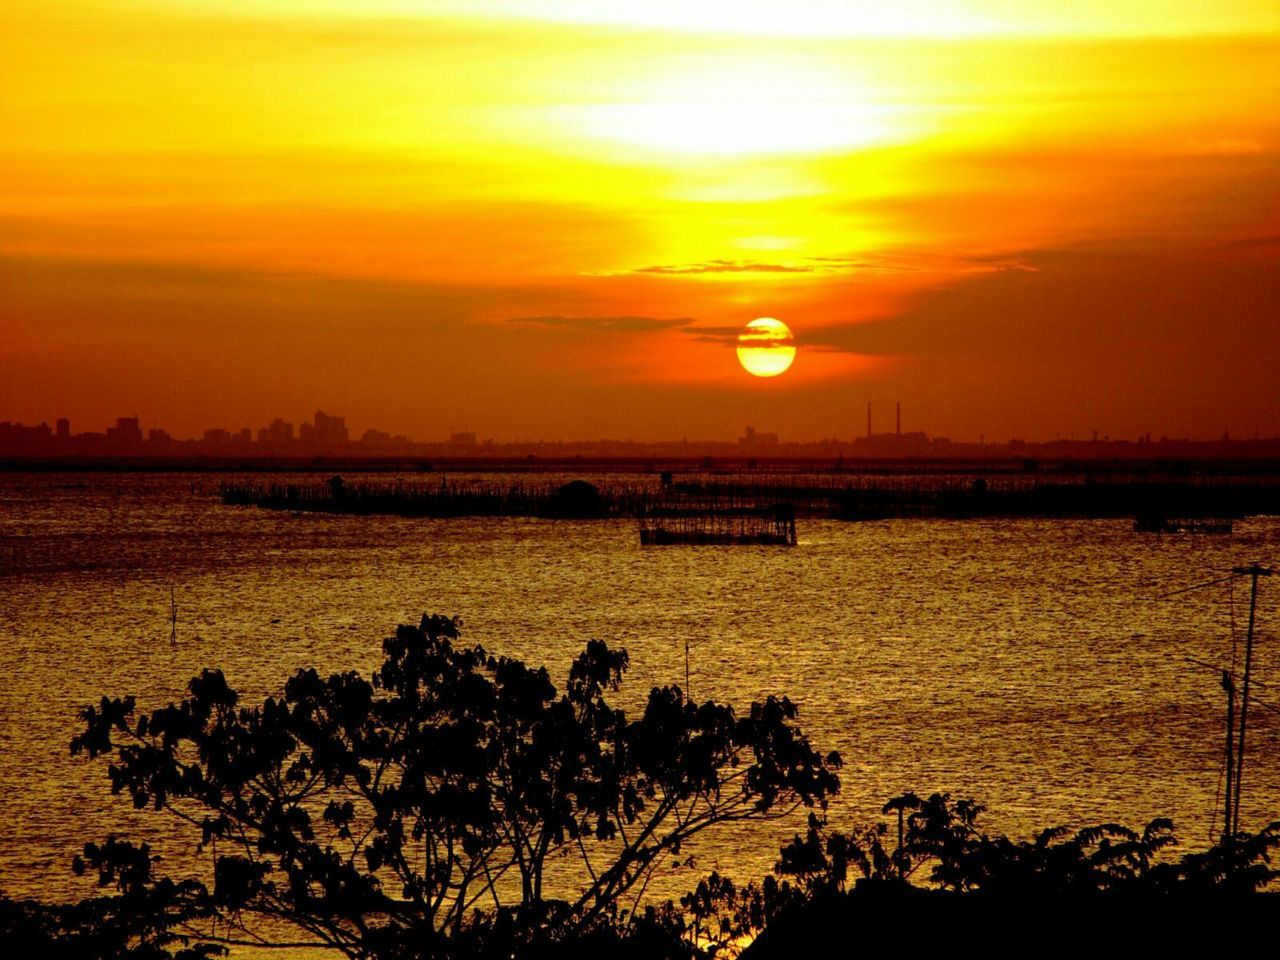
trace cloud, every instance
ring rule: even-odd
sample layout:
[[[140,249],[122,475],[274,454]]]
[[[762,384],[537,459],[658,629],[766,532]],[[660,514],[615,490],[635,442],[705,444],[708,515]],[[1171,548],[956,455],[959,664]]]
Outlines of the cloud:
[[[185,436],[229,418],[239,427],[312,404],[336,408],[356,421],[414,435],[447,434],[449,426],[497,424],[546,385],[546,371],[580,370],[597,354],[616,360],[616,353],[579,335],[580,344],[552,343],[535,327],[486,322],[485,318],[567,309],[591,312],[577,290],[547,285],[502,287],[340,277],[171,262],[89,260],[7,255],[0,271],[0,314],[8,322],[0,349],[0,367],[15,374],[0,378],[0,409],[5,419],[43,419],[60,410],[78,421],[102,421],[129,410]],[[426,377],[436,392],[428,412],[416,400]],[[585,384],[592,370],[574,374]],[[573,395],[557,382],[558,394]]]
[[[783,264],[743,261],[714,260],[704,262],[679,265],[657,265],[638,268],[632,272],[642,274],[673,275],[687,275],[729,273],[806,273],[817,272],[812,267]]]
[[[820,256],[785,262],[771,262],[719,259],[682,264],[655,265],[588,275],[613,276],[647,276],[680,277],[718,275],[763,274],[824,277],[829,276],[909,274],[930,271],[966,272],[1007,269],[1032,269],[1028,264],[1016,258],[998,254],[981,255],[949,254],[908,249],[872,252],[858,257]]]
[[[1031,364],[1079,371],[1104,366],[1110,371],[1128,366],[1135,378],[1152,376],[1166,369],[1183,369],[1212,353],[1223,363],[1280,349],[1269,306],[1280,301],[1280,278],[1271,264],[1246,257],[1246,251],[1280,247],[1280,237],[1259,236],[1230,244],[1239,256],[1212,255],[1216,245],[1164,243],[1137,238],[1040,248],[989,258],[993,267],[917,292],[890,316],[804,328],[797,333],[797,344],[809,349],[867,356],[947,359],[970,357],[1007,364]],[[693,327],[685,331],[701,340],[727,340],[730,329]]]
[[[766,332],[757,330],[748,333],[744,326],[702,326],[684,328],[683,332],[696,341],[702,342],[736,346],[741,344],[764,349],[780,346],[794,346],[808,342],[796,336],[788,337],[775,337]]]
[[[773,262],[727,259],[716,259],[679,264],[657,264],[611,272],[603,275],[684,276],[751,274],[827,275],[848,273],[867,265],[861,261],[839,257],[806,257],[795,261],[783,262]]]
[[[1227,245],[1232,249],[1241,250],[1280,250],[1280,236],[1258,236],[1238,239]]]
[[[709,326],[687,327],[683,332],[695,341],[726,344],[737,342],[739,336],[743,331],[743,326]]]
[[[569,329],[622,332],[647,332],[686,327],[695,322],[693,318],[684,317],[670,318],[661,318],[627,315],[620,316],[529,316],[513,317],[509,319],[510,323]]]

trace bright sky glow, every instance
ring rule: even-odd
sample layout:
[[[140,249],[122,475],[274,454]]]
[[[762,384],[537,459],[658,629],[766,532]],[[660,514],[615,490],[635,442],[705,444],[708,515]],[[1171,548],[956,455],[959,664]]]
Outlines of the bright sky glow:
[[[1008,0],[719,2],[591,0],[317,0],[305,4],[275,0],[10,0],[0,21],[0,258],[3,262],[0,420],[97,419],[133,412],[181,432],[325,403],[357,422],[427,437],[460,428],[501,436],[735,435],[745,421],[792,436],[825,437],[871,397],[905,400],[935,432],[1046,435],[1091,429],[1216,434],[1280,426],[1272,389],[1222,361],[1205,368],[1204,342],[1263,363],[1274,335],[1280,198],[1280,3],[1087,0],[1029,4]],[[767,409],[753,409],[733,354],[742,325],[764,313],[789,318],[801,332],[804,361],[778,382]],[[421,403],[422,363],[439,379],[432,404]],[[1129,371],[1136,355],[1153,380],[1139,391]]]

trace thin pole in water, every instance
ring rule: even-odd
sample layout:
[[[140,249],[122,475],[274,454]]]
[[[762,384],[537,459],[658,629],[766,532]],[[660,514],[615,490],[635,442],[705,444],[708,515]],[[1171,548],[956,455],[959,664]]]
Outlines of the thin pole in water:
[[[171,632],[170,639],[171,645],[176,645],[177,639],[176,631],[177,619],[177,611],[175,591],[173,586],[171,586]]]
[[[1227,695],[1226,744],[1225,752],[1226,762],[1226,787],[1224,799],[1224,819],[1222,839],[1225,843],[1232,836],[1233,826],[1232,822],[1233,800],[1234,763],[1233,752],[1235,694],[1234,682],[1229,671],[1222,670],[1222,686]]]
[[[1249,567],[1234,568],[1234,573],[1251,577],[1250,609],[1246,641],[1244,671],[1242,684],[1238,741],[1235,760],[1236,764],[1231,829],[1232,834],[1238,833],[1241,801],[1241,792],[1244,763],[1252,652],[1254,636],[1258,582],[1259,577],[1272,575],[1272,570],[1255,563]]]
[[[689,643],[687,639],[684,641],[685,663],[685,694],[686,700],[691,700],[690,687],[690,670]]]

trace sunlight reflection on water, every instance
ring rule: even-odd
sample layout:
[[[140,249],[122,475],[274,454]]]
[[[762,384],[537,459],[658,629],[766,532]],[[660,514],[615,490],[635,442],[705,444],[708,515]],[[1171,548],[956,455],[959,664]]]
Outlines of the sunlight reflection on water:
[[[1237,563],[1278,558],[1280,520],[1241,521],[1233,538],[1135,536],[1128,521],[900,521],[857,524],[801,521],[799,547],[640,547],[633,522],[555,522],[521,519],[430,520],[293,515],[221,506],[211,476],[0,474],[0,583],[3,587],[0,708],[0,783],[7,805],[0,848],[0,887],[9,894],[62,898],[88,893],[67,867],[83,842],[112,832],[163,838],[166,827],[109,797],[104,765],[68,756],[78,709],[102,695],[134,694],[145,708],[176,699],[199,668],[218,665],[250,700],[277,690],[295,667],[371,671],[380,659],[380,638],[426,611],[461,615],[465,641],[547,666],[561,680],[573,655],[592,636],[629,648],[633,662],[622,700],[637,705],[653,684],[683,681],[685,640],[690,643],[692,694],[745,704],[768,693],[785,693],[800,704],[802,724],[818,747],[840,749],[846,763],[833,821],[845,827],[875,818],[883,801],[897,792],[947,790],[986,802],[989,827],[1021,834],[1054,823],[1117,821],[1137,825],[1156,815],[1172,815],[1185,845],[1203,846],[1218,784],[1221,695],[1217,676],[1183,657],[1220,661],[1230,656],[1231,595],[1225,586],[1158,602],[1154,595],[1213,576]],[[1251,750],[1242,823],[1255,828],[1276,815],[1280,784],[1280,726],[1275,713],[1258,709],[1250,718]],[[745,878],[767,872],[791,825],[721,831],[700,851],[699,872],[717,868]],[[1258,677],[1280,681],[1280,652],[1273,641],[1277,596],[1266,583],[1261,604]],[[169,587],[179,605],[179,644],[168,644]],[[1237,585],[1234,615],[1242,632],[1247,596]],[[694,882],[686,873],[664,888],[675,895]]]

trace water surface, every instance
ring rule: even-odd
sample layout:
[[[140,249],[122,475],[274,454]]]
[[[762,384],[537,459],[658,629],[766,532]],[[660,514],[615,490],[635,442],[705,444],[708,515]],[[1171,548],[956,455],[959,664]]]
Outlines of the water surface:
[[[792,696],[816,746],[840,750],[846,761],[833,821],[850,826],[875,818],[883,801],[896,792],[946,790],[987,802],[990,827],[1022,834],[1048,824],[1116,821],[1138,825],[1157,815],[1173,816],[1185,845],[1204,845],[1219,785],[1223,706],[1218,674],[1186,660],[1230,661],[1233,619],[1242,638],[1248,597],[1239,583],[1157,601],[1156,595],[1220,575],[1234,564],[1280,558],[1280,519],[1241,521],[1233,538],[1136,536],[1128,521],[891,521],[859,524],[801,521],[798,547],[640,547],[634,522],[557,522],[522,519],[433,520],[286,514],[222,506],[210,475],[0,474],[0,792],[0,885],[8,894],[66,898],[87,893],[66,865],[84,842],[113,832],[164,839],[169,826],[109,795],[104,764],[68,755],[79,709],[104,694],[134,694],[143,708],[166,704],[204,666],[217,666],[251,700],[276,691],[296,667],[370,672],[380,660],[380,641],[397,625],[433,611],[463,617],[465,641],[547,666],[561,680],[573,655],[593,636],[630,649],[633,665],[622,697],[637,705],[653,684],[683,682],[685,643],[690,647],[692,694],[744,705],[771,692]],[[1258,706],[1251,715],[1243,824],[1255,829],[1280,813],[1280,729],[1275,712]],[[769,869],[787,827],[722,832],[702,849],[700,867],[752,878]],[[1256,658],[1260,679],[1280,683],[1280,650],[1275,642],[1280,583],[1264,582]],[[178,644],[169,644],[170,588],[179,606]],[[1259,696],[1280,702],[1280,688],[1259,686]]]

